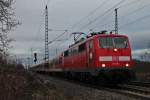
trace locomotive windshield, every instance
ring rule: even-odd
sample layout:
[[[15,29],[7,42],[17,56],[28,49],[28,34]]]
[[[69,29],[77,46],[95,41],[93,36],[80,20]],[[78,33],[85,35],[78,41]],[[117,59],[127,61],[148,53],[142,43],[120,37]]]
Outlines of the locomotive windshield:
[[[102,48],[124,48],[128,47],[128,39],[125,37],[100,37],[99,40],[99,46]]]

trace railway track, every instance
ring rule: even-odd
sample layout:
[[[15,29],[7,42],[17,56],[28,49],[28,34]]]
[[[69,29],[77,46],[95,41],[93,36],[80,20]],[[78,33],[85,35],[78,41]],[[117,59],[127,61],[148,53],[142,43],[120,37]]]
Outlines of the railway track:
[[[141,82],[137,81],[133,81],[127,84],[132,85],[133,85],[145,87],[150,87],[150,82]]]
[[[130,85],[118,85],[117,87],[109,88],[106,87],[105,89],[109,91],[110,91],[122,94],[129,96],[136,97],[134,98],[139,98],[143,100],[150,100],[150,90],[142,87]]]
[[[96,89],[108,91],[117,93],[132,97],[143,100],[150,100],[150,89],[149,89],[145,87],[130,85],[124,85],[110,86],[100,86],[92,84],[87,84],[89,85],[85,84],[85,86],[91,87]],[[84,87],[84,82],[83,85]]]
[[[103,91],[113,92],[116,93],[121,94],[132,97],[137,98],[143,100],[150,100],[150,90],[148,88],[140,86],[132,85],[134,84],[130,85],[126,85],[110,86],[99,86],[99,84],[87,83],[75,80],[69,80],[65,78],[59,77],[53,77],[63,81],[67,81],[71,83],[80,85],[86,87],[88,87],[96,89]],[[36,78],[40,77],[39,78],[41,82],[44,82],[44,80],[48,81],[48,77],[50,76],[46,75],[38,75]]]
[[[122,88],[125,89],[132,91],[135,91],[139,93],[145,94],[146,95],[150,95],[150,88],[143,87],[139,86],[129,85],[128,85],[119,86]]]

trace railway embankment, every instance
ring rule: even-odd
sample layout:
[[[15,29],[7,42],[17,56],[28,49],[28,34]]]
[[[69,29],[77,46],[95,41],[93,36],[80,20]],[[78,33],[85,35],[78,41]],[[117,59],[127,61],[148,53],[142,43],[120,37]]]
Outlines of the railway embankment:
[[[25,70],[21,68],[11,68],[5,67],[5,68],[1,66],[0,69],[0,100],[128,100],[134,100],[134,98],[128,97],[125,96],[120,94],[114,93],[107,91],[96,89],[80,85],[81,84],[76,84],[66,81],[55,78],[48,76],[39,76],[35,73],[30,72]]]
[[[26,70],[22,69],[24,68],[9,66],[0,66],[0,100],[63,100],[64,98],[62,94],[61,96],[61,92],[56,91],[56,87],[52,85],[46,86],[45,85],[45,84],[40,82],[39,80],[34,78],[33,74],[32,74]]]
[[[133,70],[135,71],[137,79],[137,81],[146,82],[150,82],[150,62],[145,62],[134,60],[134,66]]]
[[[110,91],[101,89],[97,89],[85,86],[83,86],[79,84],[74,84],[74,83],[62,80],[48,76],[38,76],[38,74],[30,72],[26,70],[22,67],[18,66],[8,66],[0,65],[0,100],[135,100],[133,99],[137,100],[138,99],[131,96],[131,97],[127,95],[122,95],[124,94],[117,93]],[[147,76],[142,76],[140,73],[142,73],[144,74],[149,72],[149,64],[148,62],[145,66],[142,62],[136,62],[135,66],[137,73],[137,75],[141,75],[141,76],[137,77],[142,80],[143,79],[147,81],[149,81],[149,77]],[[147,69],[142,69],[145,68]]]
[[[41,81],[40,79],[36,77],[36,74],[33,74],[33,73],[23,69],[17,68],[5,67],[0,67],[0,100],[70,100],[71,98],[61,90],[62,89],[58,87],[54,84],[47,84],[45,80]],[[60,82],[56,84],[61,84]]]

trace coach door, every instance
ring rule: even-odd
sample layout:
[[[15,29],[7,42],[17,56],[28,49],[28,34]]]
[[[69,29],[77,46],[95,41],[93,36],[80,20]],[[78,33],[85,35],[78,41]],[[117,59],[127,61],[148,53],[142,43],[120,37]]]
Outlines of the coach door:
[[[94,51],[94,47],[93,40],[90,40],[88,44],[88,50],[87,48],[88,58],[88,67],[92,67],[94,62],[93,63],[94,58],[93,60]]]

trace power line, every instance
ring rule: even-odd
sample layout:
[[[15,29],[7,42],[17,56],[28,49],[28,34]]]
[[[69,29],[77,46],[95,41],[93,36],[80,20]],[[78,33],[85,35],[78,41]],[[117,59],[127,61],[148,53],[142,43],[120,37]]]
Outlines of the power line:
[[[102,14],[98,16],[93,20],[88,23],[79,29],[80,30],[84,29],[85,28],[96,21],[98,19],[101,17],[102,17],[113,9],[115,8],[122,3],[126,1],[127,0],[122,0],[109,9]]]
[[[35,44],[36,43],[33,43],[37,40],[38,40],[40,32],[42,28],[42,26],[44,23],[43,24],[44,13],[42,13],[41,18],[42,20],[39,21],[39,23],[37,31],[35,33],[34,39],[32,40],[36,40],[34,41],[33,41],[31,46],[32,46],[33,49]],[[42,40],[42,39],[41,38],[41,40]]]
[[[77,22],[78,23],[73,24],[71,28],[72,28],[79,24],[88,17],[95,13],[98,9],[102,7],[106,2],[109,2],[106,0],[104,0],[100,5],[89,13],[84,17]]]
[[[67,31],[69,30],[65,30],[55,29],[48,29],[48,31]]]
[[[133,1],[132,1],[123,5],[118,7],[119,9],[127,6],[131,6],[130,5],[138,3],[138,2],[142,0],[135,0]]]
[[[114,21],[110,21],[104,24],[97,25],[89,30],[93,30],[100,27],[101,26],[111,25],[107,23],[112,23],[110,24],[114,23]]]
[[[44,0],[42,0],[44,5],[44,7],[49,4],[49,2],[53,1],[51,0],[47,0],[47,2]]]
[[[149,15],[146,15],[135,20],[131,22],[125,24],[119,27],[120,28],[124,28],[122,27],[128,26],[137,22],[144,20],[149,17],[150,17],[150,13]]]
[[[143,9],[149,6],[150,4],[148,4],[143,6],[139,8],[138,8],[133,11],[128,13],[128,15],[129,16],[137,12],[138,12]],[[119,17],[123,19],[124,18],[128,16],[123,15],[124,16]]]
[[[121,16],[120,18],[123,18],[129,16],[137,12],[137,11],[139,11],[150,5],[150,4],[148,4],[144,6],[139,8],[129,13],[129,12],[127,16],[124,15],[124,16]],[[134,1],[125,4],[126,4],[117,8],[122,8],[130,5],[134,3],[134,4],[137,3],[137,0],[134,0]],[[109,21],[108,23],[99,26],[104,26],[107,25],[107,24],[110,23]],[[104,19],[106,19],[106,17],[103,19],[104,22]],[[95,27],[92,28],[90,29],[94,29]],[[139,1],[138,1],[139,2]],[[112,21],[111,22],[112,22]]]
[[[65,32],[62,33],[55,38],[51,41],[48,42],[48,44],[49,44],[55,41],[65,34],[67,31],[66,29]]]
[[[52,0],[48,0],[46,4],[46,5],[50,4],[48,3],[52,1]]]

